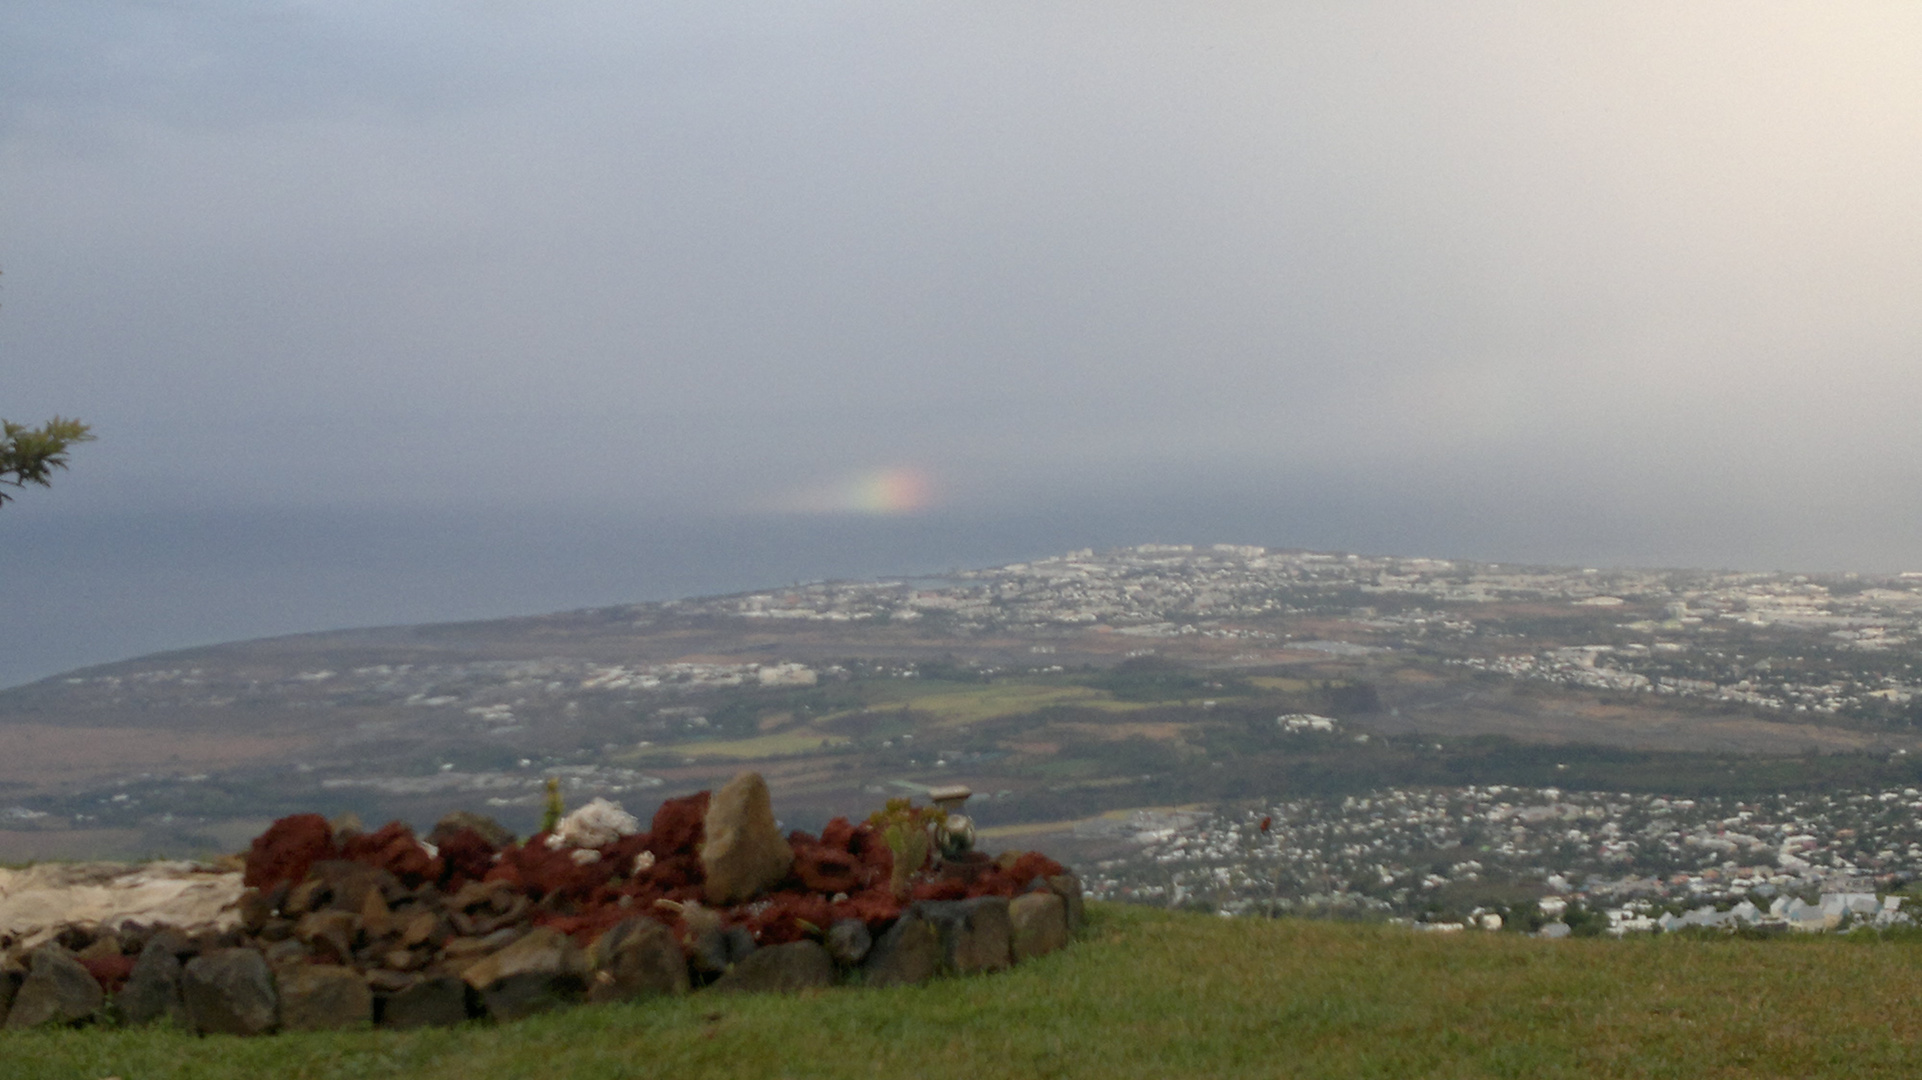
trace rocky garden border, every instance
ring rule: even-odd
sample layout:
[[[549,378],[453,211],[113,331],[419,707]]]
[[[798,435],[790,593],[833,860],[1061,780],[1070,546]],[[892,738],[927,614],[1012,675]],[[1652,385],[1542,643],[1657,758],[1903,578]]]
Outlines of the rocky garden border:
[[[883,987],[919,983],[940,975],[996,971],[1065,946],[1081,923],[1081,883],[1059,864],[1036,852],[1007,852],[991,859],[945,832],[946,813],[899,802],[861,825],[835,818],[818,835],[779,832],[763,778],[746,772],[719,790],[665,801],[646,830],[616,805],[597,800],[522,843],[485,817],[460,812],[443,819],[424,841],[399,821],[372,832],[310,814],[280,819],[252,843],[242,870],[246,892],[212,925],[179,927],[138,922],[64,926],[29,949],[14,945],[0,964],[0,1013],[6,1029],[97,1023],[131,1026],[167,1021],[202,1034],[450,1025],[476,1019],[510,1020],[582,1002],[620,1001],[689,993],[786,992],[853,984]]]

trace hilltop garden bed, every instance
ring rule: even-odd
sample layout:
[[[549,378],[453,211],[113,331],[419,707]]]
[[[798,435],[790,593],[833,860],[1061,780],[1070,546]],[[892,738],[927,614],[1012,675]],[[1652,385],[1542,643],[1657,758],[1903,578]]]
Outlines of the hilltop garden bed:
[[[1081,883],[1054,861],[1035,852],[936,851],[925,826],[943,816],[898,804],[866,824],[835,818],[819,834],[778,833],[762,778],[749,772],[718,791],[664,801],[646,829],[611,803],[596,802],[521,843],[483,816],[451,814],[423,842],[402,822],[362,833],[311,814],[282,818],[254,841],[246,857],[240,898],[211,923],[179,927],[129,920],[66,925],[10,946],[0,973],[0,1013],[7,1028],[102,1022],[135,1025],[166,1019],[201,1033],[249,1034],[376,1025],[401,1028],[451,1024],[482,1017],[507,1020],[571,1004],[704,992],[802,990],[852,982],[878,986],[917,983],[944,973],[992,971],[1064,946],[1081,919]]]

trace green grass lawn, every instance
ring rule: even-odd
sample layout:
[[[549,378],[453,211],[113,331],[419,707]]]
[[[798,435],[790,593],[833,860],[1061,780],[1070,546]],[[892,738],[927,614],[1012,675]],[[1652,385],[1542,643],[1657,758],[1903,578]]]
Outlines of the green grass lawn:
[[[140,1080],[287,1077],[571,1078],[688,1077],[1135,1078],[1192,1077],[1892,1077],[1922,1072],[1922,943],[1825,938],[1760,941],[1664,939],[1539,941],[1508,934],[1419,935],[1396,928],[1299,921],[1262,922],[1097,905],[1084,939],[1069,950],[1005,973],[893,990],[841,990],[791,998],[702,996],[625,1006],[588,1007],[510,1025],[400,1034],[383,1032],[200,1039],[173,1032],[81,1031],[0,1034],[0,1077]]]

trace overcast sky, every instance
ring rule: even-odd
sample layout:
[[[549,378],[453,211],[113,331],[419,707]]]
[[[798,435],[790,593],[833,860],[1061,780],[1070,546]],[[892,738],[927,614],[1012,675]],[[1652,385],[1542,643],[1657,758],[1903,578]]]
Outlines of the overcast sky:
[[[1894,570],[1922,563],[1922,5],[1891,4],[921,3],[351,2],[25,0],[0,7],[0,416],[80,415],[99,431],[56,487],[0,509],[0,543],[40,561],[3,560],[14,610],[0,683],[134,650],[268,632],[639,599],[602,591],[755,584],[757,575],[876,572],[1044,553],[1041,545],[1196,539],[1550,561]],[[689,524],[825,543],[815,556],[623,550],[620,532]],[[487,592],[475,575],[541,577],[495,522],[603,532],[593,554],[560,555],[572,586]],[[337,550],[338,581],[286,534],[396,528],[413,521],[412,561]],[[247,607],[234,565],[306,585]],[[101,625],[134,608],[157,611],[132,638]],[[887,554],[866,568],[846,555],[857,535]]]

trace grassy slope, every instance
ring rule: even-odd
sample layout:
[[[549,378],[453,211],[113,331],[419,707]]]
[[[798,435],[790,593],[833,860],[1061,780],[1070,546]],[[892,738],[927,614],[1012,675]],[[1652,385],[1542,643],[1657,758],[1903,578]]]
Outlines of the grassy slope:
[[[0,1034],[0,1076],[25,1078],[426,1077],[434,1078],[817,1077],[1101,1077],[1658,1077],[1911,1075],[1922,1067],[1921,965],[1917,944],[1844,940],[1714,941],[1676,939],[1540,941],[1505,934],[1419,935],[1393,928],[1310,922],[1261,922],[1100,907],[1085,940],[1069,951],[1003,974],[890,991],[843,990],[795,998],[697,996],[670,1002],[580,1009],[511,1025],[404,1034],[381,1032],[201,1040],[168,1031]]]

